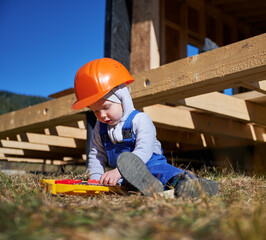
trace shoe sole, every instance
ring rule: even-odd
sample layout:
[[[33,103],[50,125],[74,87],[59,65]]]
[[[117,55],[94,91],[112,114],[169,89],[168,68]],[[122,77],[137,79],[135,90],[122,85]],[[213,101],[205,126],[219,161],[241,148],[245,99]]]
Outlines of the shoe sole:
[[[218,184],[217,182],[205,179],[197,178],[198,179],[194,179],[184,180],[178,183],[176,187],[175,188],[175,195],[176,197],[193,198],[200,197],[200,196],[205,194],[209,196],[212,196],[217,194],[218,192]]]
[[[162,183],[156,178],[151,174],[146,165],[139,157],[134,154],[130,152],[123,152],[118,156],[117,161],[117,166],[123,178],[129,183],[139,190],[143,195],[148,196],[152,196],[154,192],[155,193],[162,192],[164,191],[164,187]]]

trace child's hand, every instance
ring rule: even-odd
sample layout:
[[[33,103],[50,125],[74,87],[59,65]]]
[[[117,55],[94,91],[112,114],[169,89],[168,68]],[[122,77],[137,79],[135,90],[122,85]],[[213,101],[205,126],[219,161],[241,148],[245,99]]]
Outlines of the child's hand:
[[[116,185],[118,180],[122,177],[120,173],[116,167],[115,169],[108,171],[103,174],[100,179],[100,184],[107,185]]]

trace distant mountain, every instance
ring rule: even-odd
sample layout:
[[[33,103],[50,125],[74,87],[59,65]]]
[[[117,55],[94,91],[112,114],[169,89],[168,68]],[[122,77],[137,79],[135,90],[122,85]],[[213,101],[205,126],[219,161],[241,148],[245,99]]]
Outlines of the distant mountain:
[[[20,109],[37,104],[43,102],[50,100],[51,99],[43,97],[26,95],[21,94],[17,94],[6,91],[1,91],[0,89],[0,115],[6,113]]]

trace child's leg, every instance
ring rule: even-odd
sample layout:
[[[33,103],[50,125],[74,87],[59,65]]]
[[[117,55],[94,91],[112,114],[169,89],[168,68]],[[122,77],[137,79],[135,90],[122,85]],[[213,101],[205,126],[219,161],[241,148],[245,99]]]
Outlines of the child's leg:
[[[137,156],[130,152],[122,152],[117,159],[117,166],[121,174],[125,180],[139,190],[143,194],[150,197],[154,193],[160,192],[164,191],[164,186],[162,182],[166,185],[171,185],[175,190],[175,197],[198,197],[202,194],[206,194],[210,196],[217,194],[218,190],[218,183],[214,181],[208,180],[204,178],[199,178],[194,174],[189,171],[185,171],[168,164],[164,163],[152,166],[147,167],[145,163]],[[168,176],[174,176],[167,182]],[[158,174],[158,179],[153,175],[157,176]]]
[[[199,178],[194,174],[188,171],[184,171],[183,173],[179,174],[173,178],[170,182],[171,186],[175,188],[175,196],[178,197],[187,197],[185,198],[192,197],[190,198],[198,197],[202,194],[206,194],[210,196],[216,195],[218,191],[218,183],[214,181],[208,180],[204,178]]]
[[[117,161],[117,166],[121,174],[125,180],[139,190],[143,195],[150,196],[154,193],[160,192],[164,191],[164,187],[162,183],[156,178],[151,174],[146,165],[139,157],[134,154],[130,152],[123,152],[118,156]]]

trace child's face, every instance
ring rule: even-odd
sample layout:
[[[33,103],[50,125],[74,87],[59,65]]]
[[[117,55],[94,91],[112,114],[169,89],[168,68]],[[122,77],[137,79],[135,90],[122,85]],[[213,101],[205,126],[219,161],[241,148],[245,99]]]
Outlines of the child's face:
[[[96,117],[100,122],[105,123],[111,125],[115,125],[119,122],[122,117],[123,113],[122,104],[112,102],[104,99],[100,99],[100,100],[93,104],[88,107],[94,112],[94,113]]]

